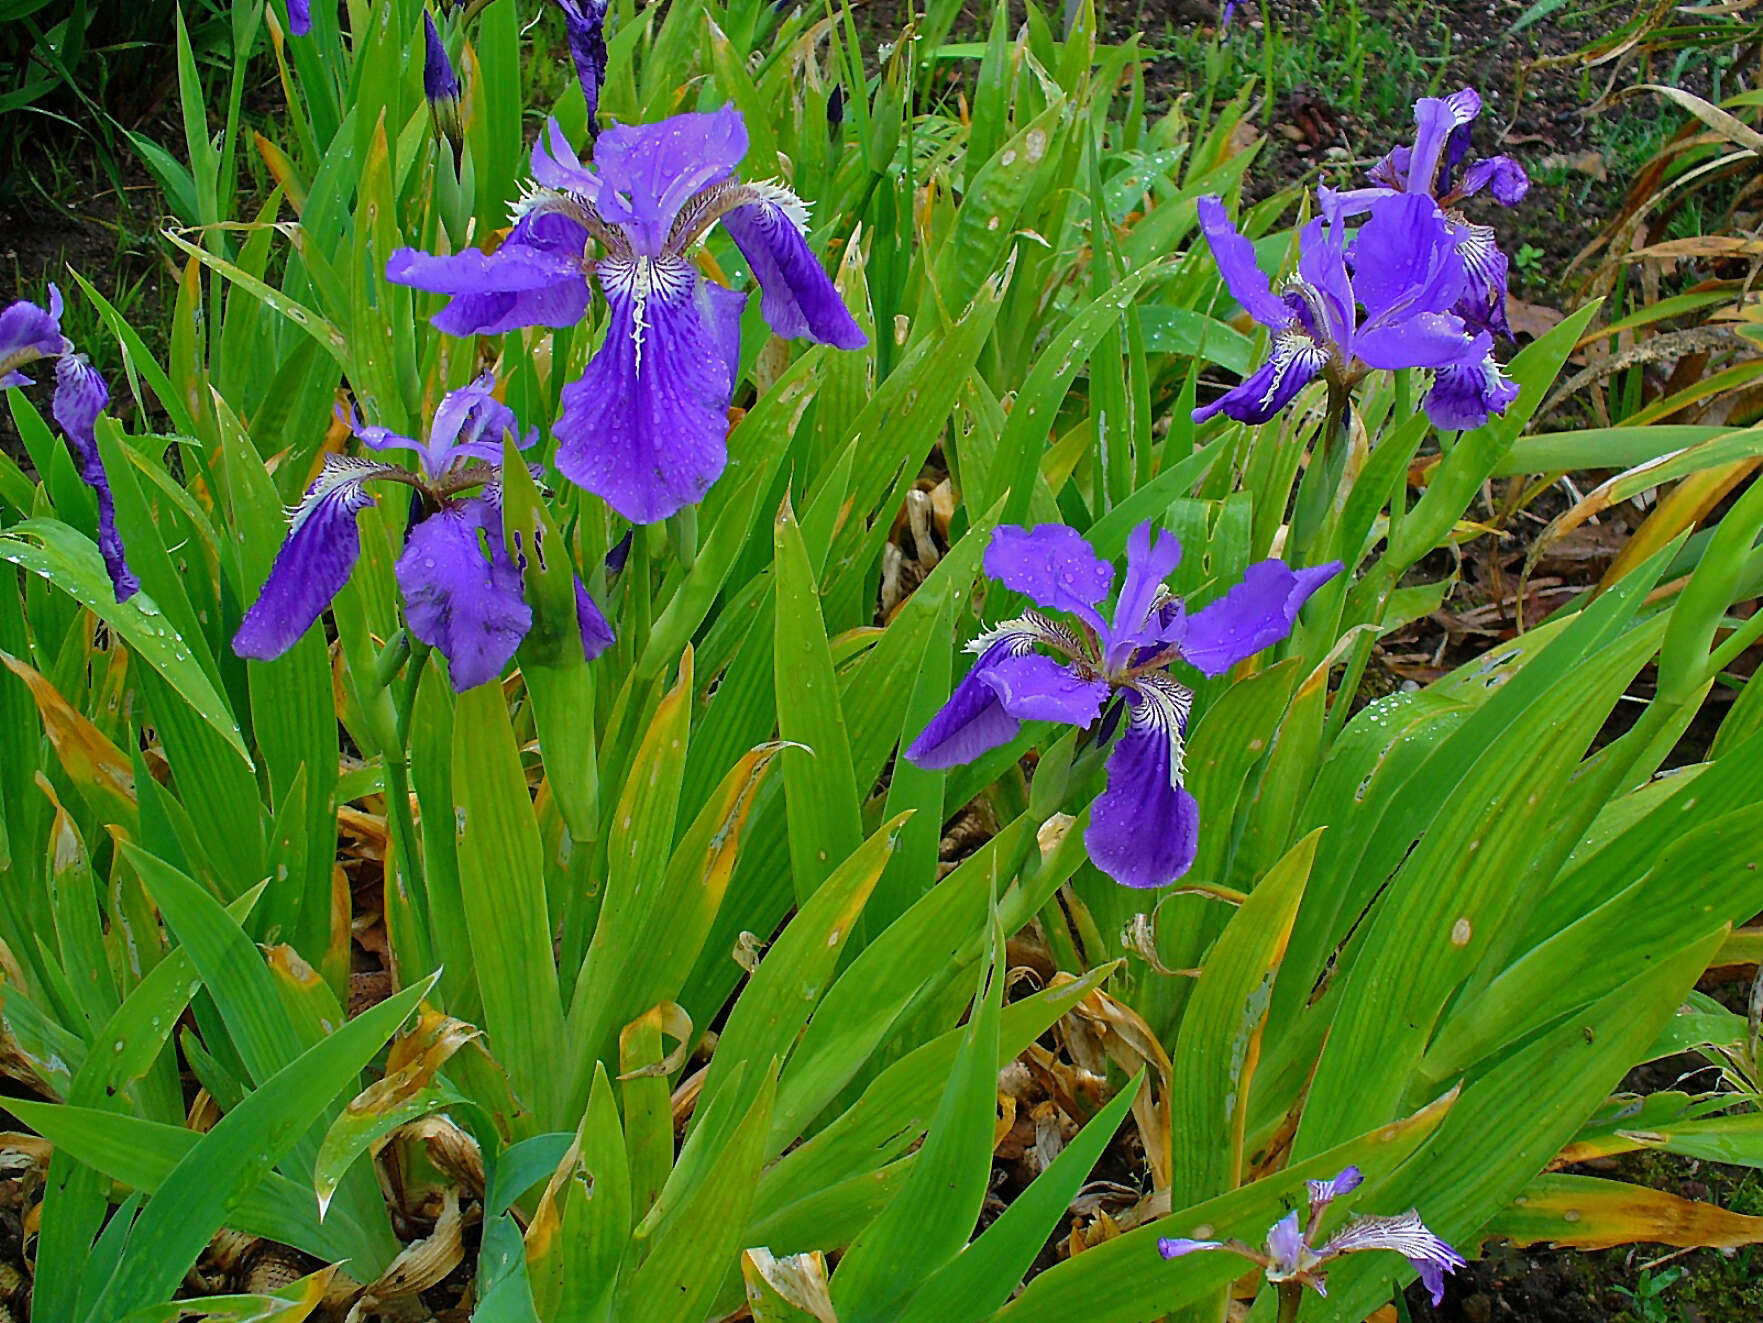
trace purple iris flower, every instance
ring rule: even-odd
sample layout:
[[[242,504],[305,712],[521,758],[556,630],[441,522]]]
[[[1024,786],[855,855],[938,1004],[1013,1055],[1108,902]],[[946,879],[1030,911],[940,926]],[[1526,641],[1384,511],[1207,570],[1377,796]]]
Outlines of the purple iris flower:
[[[1504,155],[1469,162],[1471,127],[1483,105],[1476,90],[1466,87],[1445,98],[1422,98],[1415,104],[1416,136],[1412,147],[1397,146],[1379,160],[1368,173],[1373,186],[1333,195],[1344,214],[1357,214],[1381,198],[1408,193],[1433,197],[1465,266],[1464,293],[1453,309],[1471,329],[1512,339],[1506,309],[1510,266],[1492,227],[1472,223],[1458,206],[1465,199],[1486,190],[1501,206],[1514,206],[1528,193],[1529,179],[1520,163]],[[1474,419],[1489,412],[1502,412],[1518,390],[1500,374],[1490,355],[1485,361],[1461,366],[1441,374],[1427,408],[1441,426],[1474,426],[1476,422],[1439,421],[1440,412],[1457,419]]]
[[[1359,1251],[1386,1250],[1402,1254],[1416,1270],[1436,1306],[1443,1302],[1443,1276],[1465,1265],[1464,1257],[1424,1225],[1415,1209],[1396,1216],[1356,1216],[1319,1247],[1314,1245],[1319,1219],[1330,1202],[1355,1190],[1363,1179],[1357,1167],[1349,1166],[1332,1180],[1307,1182],[1308,1213],[1301,1225],[1299,1210],[1291,1211],[1268,1231],[1265,1253],[1235,1239],[1223,1241],[1161,1238],[1157,1250],[1166,1261],[1197,1251],[1226,1249],[1262,1266],[1268,1282],[1308,1287],[1327,1296],[1322,1266],[1340,1255]]]
[[[1103,721],[1104,735],[1123,714],[1126,723],[1108,759],[1106,788],[1094,803],[1085,839],[1092,861],[1118,883],[1139,889],[1166,885],[1191,867],[1197,847],[1198,805],[1182,784],[1185,735],[1193,694],[1168,672],[1177,659],[1212,677],[1288,635],[1304,602],[1342,567],[1340,562],[1294,571],[1276,558],[1254,564],[1226,595],[1191,615],[1163,583],[1181,559],[1178,539],[1145,523],[1129,535],[1126,575],[1110,621],[1098,609],[1111,588],[1115,568],[1097,557],[1079,533],[1063,525],[997,528],[985,553],[986,573],[1046,609],[1076,617],[1075,628],[1032,610],[985,633],[967,646],[980,659],[905,754],[914,764],[934,770],[963,764],[1015,738],[1022,720],[1046,720],[1092,728],[1117,695],[1125,706]]]
[[[453,296],[433,324],[450,335],[492,334],[527,325],[571,326],[583,317],[589,301],[588,274],[595,276],[611,310],[605,337],[580,378],[562,389],[563,412],[555,427],[558,470],[636,523],[653,523],[700,499],[726,466],[727,416],[738,362],[739,322],[747,295],[703,279],[688,254],[714,223],[723,224],[762,286],[762,315],[775,333],[853,349],[867,343],[806,240],[806,205],[780,183],[736,181],[732,172],[748,148],[742,115],[731,105],[713,113],[687,113],[650,125],[610,127],[595,140],[592,165],[581,164],[553,120],[532,154],[536,182],[506,240],[492,255],[473,249],[446,258],[401,248],[387,264],[388,279]],[[601,255],[585,256],[591,239]]]
[[[512,411],[492,396],[493,379],[487,374],[471,385],[448,393],[436,410],[426,443],[399,435],[384,427],[354,424],[355,435],[372,451],[404,450],[416,453],[419,471],[364,456],[332,455],[291,516],[291,527],[258,598],[246,614],[233,641],[234,651],[245,657],[268,661],[284,654],[315,621],[348,578],[361,549],[356,515],[374,500],[364,485],[375,480],[397,481],[415,489],[423,512],[412,524],[395,570],[410,633],[448,658],[452,683],[459,692],[495,679],[515,653],[533,618],[522,592],[521,567],[505,546],[500,490],[503,436],[518,427]],[[575,602],[585,656],[593,658],[614,640],[611,628],[578,579]],[[536,442],[536,429],[523,444]]]
[[[424,89],[436,135],[444,137],[452,145],[457,156],[462,140],[461,109],[461,86],[431,12],[424,10],[425,41]]]
[[[113,497],[95,435],[96,420],[109,402],[108,387],[102,376],[61,332],[59,322],[64,302],[56,285],[50,284],[48,309],[21,299],[0,312],[0,388],[32,385],[32,379],[19,370],[25,363],[55,359],[56,387],[50,410],[78,464],[80,475],[94,493],[98,511],[98,545],[119,604],[138,592],[141,585],[126,563],[122,539],[116,526]]]
[[[311,27],[310,0],[287,0],[287,7],[290,34],[297,37],[307,35]]]
[[[598,134],[597,112],[600,89],[604,81],[608,58],[604,29],[605,20],[610,0],[556,0],[565,17],[567,40],[586,104],[588,128]]]
[[[1456,310],[1466,285],[1465,264],[1435,203],[1424,195],[1398,194],[1371,200],[1351,251],[1345,243],[1344,211],[1325,194],[1324,213],[1300,231],[1298,273],[1276,294],[1255,261],[1252,245],[1235,228],[1216,196],[1198,200],[1200,225],[1231,295],[1272,335],[1270,357],[1237,387],[1193,411],[1195,423],[1221,413],[1244,422],[1261,423],[1276,415],[1306,385],[1326,372],[1339,385],[1351,384],[1369,369],[1431,368],[1444,380],[1491,363],[1492,336],[1472,330]],[[1434,410],[1436,390],[1428,396],[1429,415],[1438,426],[1476,426],[1510,401],[1498,388],[1477,393],[1447,392],[1456,413]],[[1472,423],[1457,420],[1469,402],[1483,406]]]

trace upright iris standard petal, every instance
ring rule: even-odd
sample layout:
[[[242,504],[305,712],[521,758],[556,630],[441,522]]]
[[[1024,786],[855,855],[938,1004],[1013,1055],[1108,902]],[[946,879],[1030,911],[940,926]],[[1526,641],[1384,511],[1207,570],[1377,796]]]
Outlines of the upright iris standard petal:
[[[1416,1211],[1412,1210],[1393,1216],[1365,1216],[1354,1219],[1326,1242],[1317,1255],[1319,1261],[1325,1261],[1344,1253],[1371,1250],[1388,1250],[1404,1255],[1415,1269],[1430,1294],[1435,1307],[1442,1303],[1444,1295],[1443,1276],[1464,1266],[1466,1261],[1462,1255],[1426,1227]]]
[[[1073,667],[1060,664],[1037,652],[998,659],[980,678],[996,695],[1006,713],[1020,720],[1043,720],[1086,727],[1094,721],[1111,691],[1105,680],[1082,677]]]
[[[618,126],[605,130],[595,142],[594,159],[600,182],[596,203],[602,217],[623,229],[638,254],[659,257],[678,214],[693,195],[728,178],[747,150],[748,140],[741,114],[731,104],[713,112],[680,114],[655,124]]]
[[[1267,1254],[1270,1261],[1266,1270],[1268,1280],[1276,1282],[1293,1278],[1306,1271],[1309,1265],[1305,1260],[1314,1256],[1306,1242],[1297,1211],[1293,1210],[1277,1221],[1269,1231],[1266,1241]]]
[[[968,763],[990,750],[1010,742],[1020,730],[1020,721],[1006,711],[997,693],[985,680],[991,669],[1010,658],[1028,655],[1037,641],[1036,633],[1015,621],[1013,626],[1003,626],[981,639],[985,646],[971,670],[905,753],[907,760],[927,770],[942,770]]]
[[[1198,1251],[1214,1250],[1224,1247],[1224,1242],[1220,1241],[1183,1238],[1162,1237],[1157,1242],[1159,1254],[1167,1261]]]
[[[1245,658],[1288,636],[1304,603],[1319,587],[1344,568],[1339,561],[1294,571],[1282,561],[1271,559],[1249,565],[1242,581],[1230,589],[1226,595],[1187,617],[1185,634],[1180,641],[1182,658],[1207,675],[1218,675]]]
[[[500,509],[488,499],[477,497],[448,505],[413,527],[394,571],[405,603],[405,618],[411,634],[441,651],[448,661],[452,685],[461,692],[497,678],[513,656],[531,624],[532,611],[523,598],[521,573],[504,544]]]
[[[1141,677],[1127,693],[1133,712],[1107,762],[1107,786],[1094,802],[1084,842],[1094,864],[1115,881],[1130,888],[1149,889],[1169,884],[1190,868],[1196,855],[1199,818],[1198,804],[1181,783],[1181,751],[1191,696],[1166,675],[1154,674]]]
[[[1126,576],[1107,635],[1103,663],[1112,671],[1125,667],[1139,648],[1163,642],[1161,612],[1157,610],[1168,596],[1164,583],[1182,559],[1179,540],[1147,521],[1135,527],[1128,538]]]
[[[248,609],[232,644],[238,656],[269,661],[285,653],[316,620],[347,581],[361,550],[356,515],[375,500],[365,489],[365,483],[376,478],[405,476],[406,471],[368,459],[348,456],[328,456],[322,470],[294,512],[289,531],[255,603]]]
[[[1483,425],[1491,415],[1503,414],[1519,395],[1518,386],[1507,378],[1492,355],[1490,337],[1484,335],[1479,338],[1485,350],[1477,361],[1444,368],[1438,372],[1423,402],[1429,420],[1439,429],[1470,429]]]
[[[428,443],[423,449],[425,466],[431,478],[440,476],[456,459],[474,458],[499,466],[503,453],[502,439],[507,432],[518,432],[518,425],[513,410],[493,396],[494,377],[488,371],[470,384],[448,392],[436,408],[431,424]]]
[[[808,338],[843,349],[858,349],[869,343],[806,241],[806,218],[800,202],[780,186],[751,185],[759,200],[733,209],[720,220],[750,265],[761,286],[761,313],[773,332],[785,338]]]
[[[995,529],[982,560],[986,573],[1013,591],[1025,595],[1042,607],[1077,615],[1099,630],[1106,627],[1096,607],[1107,597],[1114,575],[1113,566],[1097,557],[1087,541],[1075,530],[1063,525],[1045,524],[1029,529],[1007,525]]]
[[[1325,1180],[1314,1179],[1306,1182],[1306,1189],[1309,1202],[1309,1216],[1312,1223],[1330,1203],[1353,1192],[1362,1184],[1363,1174],[1356,1165],[1349,1165],[1336,1176]]]
[[[1461,319],[1449,312],[1467,287],[1464,264],[1446,222],[1431,199],[1421,195],[1402,194],[1376,200],[1355,244],[1355,291],[1367,313],[1353,340],[1353,352],[1369,366],[1392,370],[1415,367],[1437,368],[1465,360],[1474,341]]]
[[[563,413],[554,430],[559,441],[556,466],[570,480],[603,498],[634,523],[653,523],[702,498],[726,465],[727,414],[734,378],[726,351],[746,296],[706,282],[683,259],[635,257],[602,260],[598,275],[612,312],[604,341],[580,379],[562,389]]]
[[[116,526],[112,494],[95,435],[95,421],[109,401],[107,385],[83,354],[63,353],[56,363],[57,386],[50,409],[78,463],[81,477],[94,493],[98,509],[98,545],[118,602],[126,601],[140,590],[140,583],[127,565],[121,536]]]
[[[587,108],[587,121],[591,131],[598,132],[597,108],[608,60],[604,29],[609,0],[556,0],[564,14],[568,44]]]
[[[577,324],[587,310],[590,296],[584,257],[588,234],[583,224],[560,212],[532,212],[518,222],[498,249],[487,254],[473,247],[444,258],[409,248],[398,249],[387,262],[386,278],[393,282],[451,296],[450,304],[430,320],[439,330],[454,336],[488,335],[534,325],[565,327]]]
[[[62,298],[57,287],[52,283],[49,287],[49,307],[45,309],[27,300],[16,301],[0,312],[0,389],[31,384],[31,378],[16,369],[35,360],[54,357],[65,352],[68,346],[60,331],[59,319],[63,309]]]
[[[1458,129],[1464,128],[1480,114],[1481,105],[1480,96],[1472,88],[1465,88],[1444,98],[1425,97],[1416,102],[1414,110],[1417,131],[1405,180],[1405,191],[1436,195],[1441,167],[1444,163],[1447,146]]]

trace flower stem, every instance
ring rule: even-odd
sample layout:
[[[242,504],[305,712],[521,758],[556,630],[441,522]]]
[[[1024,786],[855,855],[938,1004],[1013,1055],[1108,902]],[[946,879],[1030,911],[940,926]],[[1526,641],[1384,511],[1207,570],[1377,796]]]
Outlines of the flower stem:
[[[1303,1289],[1300,1283],[1293,1281],[1285,1281],[1277,1284],[1278,1311],[1276,1317],[1276,1323],[1296,1323],[1301,1305]]]
[[[1334,497],[1350,445],[1351,397],[1348,385],[1330,379],[1325,418],[1309,463],[1300,482],[1285,550],[1286,559],[1316,560],[1327,552],[1324,535],[1330,530]]]

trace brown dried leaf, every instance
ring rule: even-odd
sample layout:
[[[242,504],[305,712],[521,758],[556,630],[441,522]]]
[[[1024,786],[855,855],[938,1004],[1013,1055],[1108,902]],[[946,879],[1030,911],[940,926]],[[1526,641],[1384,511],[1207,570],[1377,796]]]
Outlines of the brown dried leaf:
[[[1540,1176],[1487,1227],[1486,1234],[1523,1246],[1543,1242],[1592,1250],[1643,1242],[1682,1247],[1734,1248],[1763,1242],[1763,1218],[1738,1214],[1713,1204],[1686,1200],[1660,1190],[1606,1179],[1557,1173]]]

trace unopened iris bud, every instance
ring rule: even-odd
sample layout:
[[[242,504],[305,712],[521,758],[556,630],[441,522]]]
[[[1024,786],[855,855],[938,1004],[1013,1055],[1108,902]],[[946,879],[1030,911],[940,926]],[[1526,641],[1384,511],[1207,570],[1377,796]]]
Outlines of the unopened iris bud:
[[[461,120],[461,86],[431,13],[424,11],[425,48],[424,87],[436,136],[445,138],[452,148],[456,162],[462,149],[463,135]]]
[[[568,43],[586,104],[588,126],[591,132],[598,133],[597,110],[600,90],[604,81],[608,60],[604,27],[609,0],[557,0],[565,18]]]
[[[828,98],[826,110],[826,115],[829,128],[837,129],[842,123],[844,118],[844,96],[842,85],[835,85]]]

